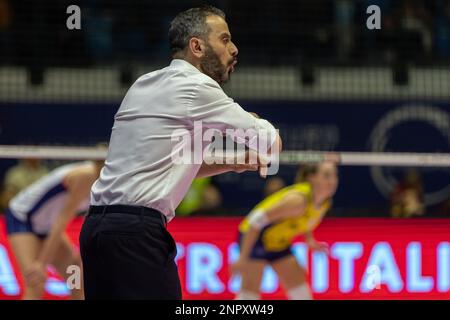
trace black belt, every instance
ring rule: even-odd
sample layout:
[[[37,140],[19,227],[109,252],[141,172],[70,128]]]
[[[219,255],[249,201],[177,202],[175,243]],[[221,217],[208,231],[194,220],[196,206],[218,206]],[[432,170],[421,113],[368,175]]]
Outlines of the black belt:
[[[143,215],[157,218],[162,221],[163,225],[167,227],[167,221],[166,216],[157,210],[142,206],[120,205],[91,206],[89,208],[88,215],[96,214],[119,213],[137,215]]]

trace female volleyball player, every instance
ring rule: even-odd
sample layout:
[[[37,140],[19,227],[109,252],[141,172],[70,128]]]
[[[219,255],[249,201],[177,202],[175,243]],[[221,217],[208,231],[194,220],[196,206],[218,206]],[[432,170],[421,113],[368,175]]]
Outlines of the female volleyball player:
[[[231,266],[231,272],[241,274],[241,289],[235,299],[259,300],[259,290],[264,268],[268,263],[277,274],[288,298],[293,300],[312,299],[310,289],[306,281],[305,271],[297,262],[291,251],[292,240],[299,235],[303,235],[307,244],[311,250],[327,251],[327,245],[315,241],[312,232],[320,223],[324,215],[331,205],[332,198],[337,188],[338,182],[337,169],[335,164],[330,162],[324,162],[317,165],[308,165],[300,168],[296,178],[296,183],[281,190],[269,196],[257,205],[243,221],[239,227],[240,256],[236,263]]]
[[[77,265],[81,267],[81,260],[78,252],[74,250],[72,244],[65,234],[66,227],[72,218],[79,212],[88,208],[89,202],[89,197],[91,186],[97,178],[103,165],[103,161],[87,161],[65,165],[57,168],[22,191],[9,202],[9,207],[6,211],[6,221],[8,237],[12,250],[15,256],[24,279],[24,286],[23,299],[40,299],[43,294],[48,265],[52,265],[63,278],[67,281],[67,267],[71,265]],[[82,281],[80,281],[81,287],[71,291],[71,299],[83,299]]]

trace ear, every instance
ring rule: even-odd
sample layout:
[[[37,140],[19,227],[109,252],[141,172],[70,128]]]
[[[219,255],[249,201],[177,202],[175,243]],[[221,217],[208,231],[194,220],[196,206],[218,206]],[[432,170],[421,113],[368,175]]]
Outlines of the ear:
[[[204,47],[203,40],[199,38],[193,37],[189,40],[189,50],[192,54],[194,56],[198,58],[202,58],[204,54]]]

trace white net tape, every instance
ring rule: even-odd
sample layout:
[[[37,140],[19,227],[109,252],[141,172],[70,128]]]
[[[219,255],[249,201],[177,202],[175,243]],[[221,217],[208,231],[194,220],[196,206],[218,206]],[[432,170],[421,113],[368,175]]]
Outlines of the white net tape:
[[[438,153],[403,153],[381,152],[325,152],[303,151],[284,151],[280,156],[280,164],[293,164],[309,162],[313,163],[328,160],[333,161],[341,165],[356,166],[400,166],[423,167],[446,167],[450,166],[450,154]]]
[[[23,158],[51,159],[58,160],[84,160],[88,159],[95,160],[100,160],[105,158],[107,153],[107,148],[87,147],[77,147],[69,146],[71,147],[51,146],[26,146],[0,145],[0,158],[20,159]]]
[[[296,165],[302,163],[315,163],[327,160],[334,161],[340,165],[359,166],[400,166],[423,167],[450,167],[450,154],[438,153],[404,153],[378,152],[332,152],[310,151],[283,151],[280,155],[280,164],[289,165]],[[0,145],[0,158],[18,159],[23,158],[31,158],[65,160],[104,159],[108,150],[104,147],[77,147],[71,146],[67,147],[55,146],[26,146]]]

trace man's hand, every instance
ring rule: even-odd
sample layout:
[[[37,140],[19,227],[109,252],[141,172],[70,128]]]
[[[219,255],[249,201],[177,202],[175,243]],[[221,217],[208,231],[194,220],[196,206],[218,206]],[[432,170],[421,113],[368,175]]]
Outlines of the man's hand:
[[[266,156],[262,156],[258,154],[258,165],[259,173],[262,178],[266,178],[267,176],[268,171],[268,167],[270,163],[270,161]]]
[[[36,286],[45,283],[47,276],[46,267],[39,261],[35,261],[29,268],[25,270],[24,275],[25,281],[28,285],[32,286]]]
[[[259,154],[253,150],[247,150],[245,153],[245,159],[243,164],[235,164],[233,170],[234,171],[240,173],[246,171],[259,171],[260,176],[264,178],[267,176],[268,166],[270,160],[265,156]]]
[[[280,136],[278,135],[277,134],[276,141],[276,146],[278,146],[278,152],[281,152],[282,150],[282,141]],[[259,115],[253,112],[249,112],[251,115],[258,119],[260,119]]]

